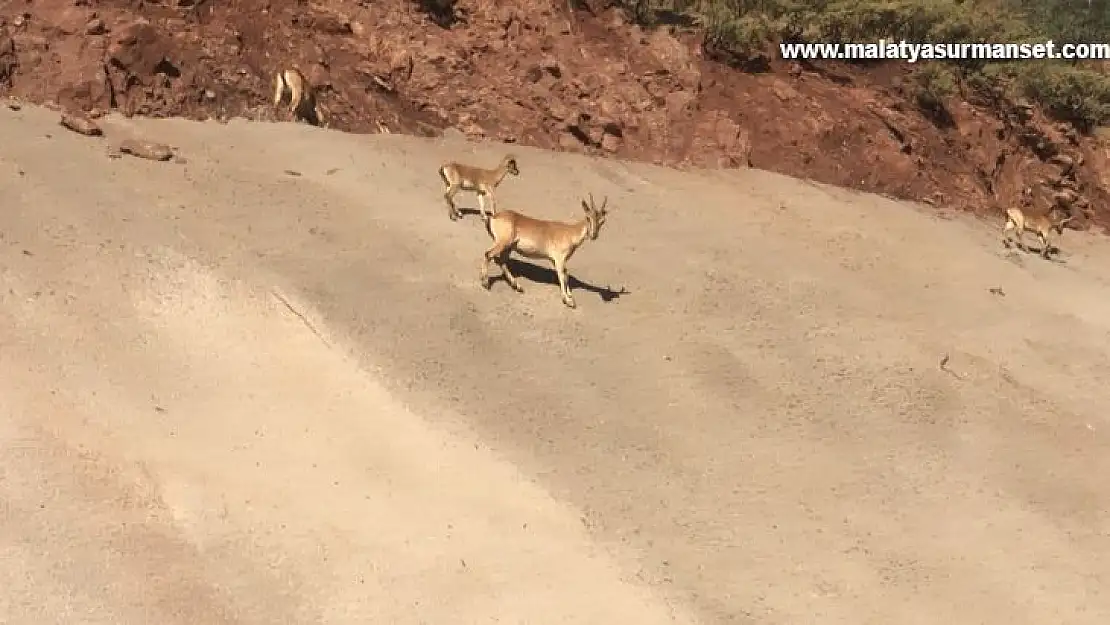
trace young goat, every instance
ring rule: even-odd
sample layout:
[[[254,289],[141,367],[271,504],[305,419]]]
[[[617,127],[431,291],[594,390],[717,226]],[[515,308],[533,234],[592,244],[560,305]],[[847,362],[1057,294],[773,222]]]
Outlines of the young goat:
[[[1041,244],[1041,257],[1048,259],[1051,248],[1048,242],[1048,235],[1054,230],[1058,236],[1063,234],[1063,227],[1073,219],[1069,216],[1058,220],[1052,217],[1058,212],[1054,209],[1047,214],[1033,215],[1028,215],[1017,207],[1006,210],[1006,221],[1003,228],[1002,239],[1005,247],[1009,248],[1013,233],[1017,235],[1016,245],[1024,251],[1028,251],[1023,242],[1025,232],[1031,232],[1037,235]]]
[[[576,304],[570,290],[566,264],[587,238],[596,240],[607,216],[607,196],[600,208],[596,207],[591,193],[588,202],[581,201],[586,217],[574,224],[532,218],[510,210],[497,212],[486,219],[487,230],[495,242],[484,254],[480,275],[483,288],[490,289],[488,270],[491,261],[498,262],[509,285],[518,292],[524,291],[509,269],[508,262],[510,253],[515,251],[522,256],[535,259],[546,258],[552,262],[559,281],[563,304],[574,309]]]
[[[453,198],[459,191],[472,191],[477,193],[482,213],[488,219],[495,211],[494,207],[487,211],[485,197],[493,204],[492,191],[500,184],[507,174],[520,175],[516,159],[512,154],[507,154],[495,169],[485,169],[454,162],[447,163],[440,167],[438,172],[447,188],[444,197],[449,207],[449,216],[452,221],[459,219],[461,215],[454,203]]]
[[[314,125],[321,125],[325,123],[324,117],[317,101],[315,89],[298,69],[290,68],[278,72],[275,76],[273,82],[274,87],[273,104],[275,108],[280,105],[286,94],[290,95],[289,112],[291,118],[295,121],[299,118],[305,119]]]

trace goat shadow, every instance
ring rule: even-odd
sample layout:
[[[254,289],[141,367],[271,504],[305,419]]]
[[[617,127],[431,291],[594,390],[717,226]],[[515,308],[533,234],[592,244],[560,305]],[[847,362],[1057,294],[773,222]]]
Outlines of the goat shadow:
[[[460,215],[464,217],[470,215],[475,215],[480,216],[483,212],[478,208],[469,208],[465,207],[457,206],[457,209]]]
[[[531,282],[557,287],[559,284],[557,275],[553,269],[544,267],[510,256],[508,260],[509,270],[518,278],[524,278]],[[573,291],[582,290],[597,294],[602,301],[607,303],[631,292],[624,287],[614,290],[609,286],[603,287],[585,282],[577,278],[568,271],[568,286]],[[499,279],[508,283],[507,279],[502,272],[499,276],[491,276],[491,283]]]
[[[1061,256],[1061,249],[1051,243],[1047,245],[1048,258],[1044,258],[1042,255],[1044,248],[1026,244],[1024,250],[1012,244],[1005,246],[1007,254],[1013,257],[1020,259],[1017,253],[1023,251],[1026,255],[1039,257],[1048,262],[1059,264],[1067,264],[1066,258]]]

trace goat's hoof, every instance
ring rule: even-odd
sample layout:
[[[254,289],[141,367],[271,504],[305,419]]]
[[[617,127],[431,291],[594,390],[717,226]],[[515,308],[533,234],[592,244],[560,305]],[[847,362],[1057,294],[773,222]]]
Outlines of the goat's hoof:
[[[520,293],[524,293],[524,289],[518,284],[512,284],[510,285],[516,292]]]
[[[576,309],[576,302],[572,299],[564,299],[564,304],[568,307],[572,309]]]

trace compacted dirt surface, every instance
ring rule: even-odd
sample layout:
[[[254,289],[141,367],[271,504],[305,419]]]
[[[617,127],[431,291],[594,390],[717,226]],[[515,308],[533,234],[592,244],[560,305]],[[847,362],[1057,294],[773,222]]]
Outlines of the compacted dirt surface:
[[[1073,228],[1110,225],[1109,161],[1104,144],[1046,120],[1040,112],[997,98],[964,93],[927,116],[917,104],[906,64],[867,68],[785,63],[771,54],[738,70],[707,58],[697,31],[641,30],[607,2],[548,0],[321,0],[317,2],[286,0],[170,0],[160,3],[129,0],[0,0],[0,94],[85,111],[117,110],[130,116],[273,119],[271,81],[275,71],[295,65],[320,87],[320,100],[333,128],[362,133],[384,131],[433,136],[450,127],[471,137],[669,165],[735,168],[747,165],[836,185],[992,215],[1023,201],[1023,189],[1034,188],[1033,205],[1041,212],[1056,204],[1075,215]],[[454,21],[437,20],[420,6],[454,5]],[[1060,188],[1061,158],[1075,165],[1068,188]]]
[[[1066,231],[1054,261],[1001,248],[997,224],[754,170],[689,172],[515,146],[522,173],[500,187],[499,202],[542,217],[575,219],[581,194],[610,198],[609,223],[570,263],[578,309],[563,307],[546,264],[518,263],[522,295],[497,280],[487,292],[476,281],[488,239],[477,216],[449,221],[435,169],[447,157],[496,162],[505,146],[385,135],[360,136],[291,124],[103,118],[104,137],[85,137],[59,127],[57,112],[26,106],[0,114],[0,509],[0,622],[15,624],[419,623],[1104,624],[1110,619],[1109,457],[1110,291],[1105,244],[1090,234]],[[178,155],[165,163],[116,154],[112,144],[126,138],[166,142]]]

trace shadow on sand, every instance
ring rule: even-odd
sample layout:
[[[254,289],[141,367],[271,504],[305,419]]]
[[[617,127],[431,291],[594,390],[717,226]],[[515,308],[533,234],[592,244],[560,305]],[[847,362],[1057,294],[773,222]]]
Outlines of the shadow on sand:
[[[555,271],[511,256],[508,261],[510,271],[518,278],[524,278],[531,282],[544,284],[557,287],[559,283]],[[619,290],[614,290],[609,286],[604,287],[585,282],[570,274],[568,268],[569,287],[572,292],[582,290],[597,294],[603,302],[609,302],[631,292],[622,286]],[[499,279],[507,282],[503,274],[496,276],[491,275],[491,282]]]
[[[1025,244],[1024,249],[1018,247],[1014,244],[1009,244],[1005,245],[1006,254],[1014,260],[1020,261],[1021,257],[1017,255],[1019,251],[1023,251],[1026,255],[1039,257],[1046,261],[1058,264],[1066,264],[1066,259],[1062,257],[1060,248],[1050,243],[1047,247],[1048,259],[1043,256],[1044,249],[1040,247]]]

